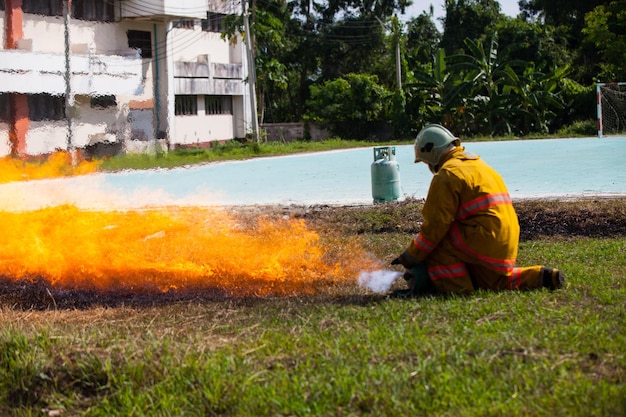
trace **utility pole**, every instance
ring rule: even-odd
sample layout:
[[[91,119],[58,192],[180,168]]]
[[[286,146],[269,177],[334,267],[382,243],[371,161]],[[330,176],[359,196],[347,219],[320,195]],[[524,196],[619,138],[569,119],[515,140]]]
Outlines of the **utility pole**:
[[[257,109],[256,92],[255,88],[256,80],[255,60],[249,21],[249,14],[247,6],[248,0],[243,0],[243,19],[244,25],[246,53],[248,64],[248,81],[250,96],[250,102],[252,117],[252,133],[256,142],[259,142],[259,131]]]
[[[71,107],[73,102],[71,95],[71,77],[70,56],[71,52],[70,41],[70,33],[69,29],[71,10],[71,0],[63,0],[64,33],[65,47],[65,72],[64,76],[65,82],[65,114],[67,122],[67,126],[68,130],[67,135],[67,149],[70,154],[73,166],[76,165],[76,156],[74,151],[72,125]]]
[[[395,15],[391,21],[391,29],[394,45],[395,43],[395,53],[396,75],[396,79],[397,89],[400,90],[402,89],[401,72],[401,53],[400,48],[401,30],[398,18]],[[384,30],[387,30],[387,27],[383,21],[379,17],[375,16]]]
[[[394,16],[392,22],[392,27],[393,37],[395,45],[396,71],[396,77],[398,91],[402,89],[401,72],[401,64],[400,45],[401,31],[398,18],[397,16]]]

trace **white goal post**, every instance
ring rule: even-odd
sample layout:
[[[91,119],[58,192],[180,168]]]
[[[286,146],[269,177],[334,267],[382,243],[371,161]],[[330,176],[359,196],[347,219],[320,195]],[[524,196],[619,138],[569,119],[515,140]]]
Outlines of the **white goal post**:
[[[597,107],[597,114],[598,136],[599,138],[608,133],[614,133],[626,132],[626,82],[617,82],[613,83],[596,83]]]

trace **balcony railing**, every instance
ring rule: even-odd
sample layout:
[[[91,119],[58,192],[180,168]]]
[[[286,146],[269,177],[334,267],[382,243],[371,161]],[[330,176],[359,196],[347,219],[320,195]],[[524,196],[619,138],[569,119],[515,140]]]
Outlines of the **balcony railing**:
[[[143,92],[142,59],[137,55],[132,56],[100,55],[93,54],[83,55],[72,54],[69,59],[70,66],[70,86],[73,94],[97,95],[114,95],[119,94],[138,95]],[[19,50],[0,50],[0,92],[6,92],[30,94],[45,93],[56,95],[63,95],[66,90],[66,58],[64,54],[57,54],[34,52]]]
[[[184,1],[176,0],[122,0],[120,8],[122,18],[154,20],[160,20],[178,18],[201,19],[206,18],[206,14],[208,10],[207,0],[188,0]]]
[[[174,66],[174,86],[175,94],[180,95],[242,95],[244,90],[242,75],[242,65],[238,64],[213,63],[199,62],[176,62]]]

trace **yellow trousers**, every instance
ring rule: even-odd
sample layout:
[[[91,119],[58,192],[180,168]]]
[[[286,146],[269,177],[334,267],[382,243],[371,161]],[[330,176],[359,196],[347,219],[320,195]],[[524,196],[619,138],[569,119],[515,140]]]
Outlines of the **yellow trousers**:
[[[467,293],[479,289],[499,291],[500,290],[524,290],[542,287],[541,271],[543,266],[539,265],[527,267],[515,267],[505,273],[495,271],[483,265],[476,259],[457,250],[446,236],[440,243],[427,257],[428,272],[436,290],[442,293]]]

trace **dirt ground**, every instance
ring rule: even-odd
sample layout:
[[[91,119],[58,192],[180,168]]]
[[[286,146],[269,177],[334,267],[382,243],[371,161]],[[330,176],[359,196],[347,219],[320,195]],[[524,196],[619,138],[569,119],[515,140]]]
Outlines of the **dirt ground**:
[[[590,198],[559,200],[515,200],[514,204],[520,223],[522,241],[548,236],[576,236],[597,237],[626,236],[626,197],[618,198]],[[421,211],[424,201],[416,198],[400,202],[393,202],[364,206],[266,206],[241,207],[236,210],[243,218],[263,214],[276,217],[288,217],[304,219],[312,228],[322,231],[334,231],[344,234],[385,233],[393,232],[413,234],[418,232],[422,220]]]

